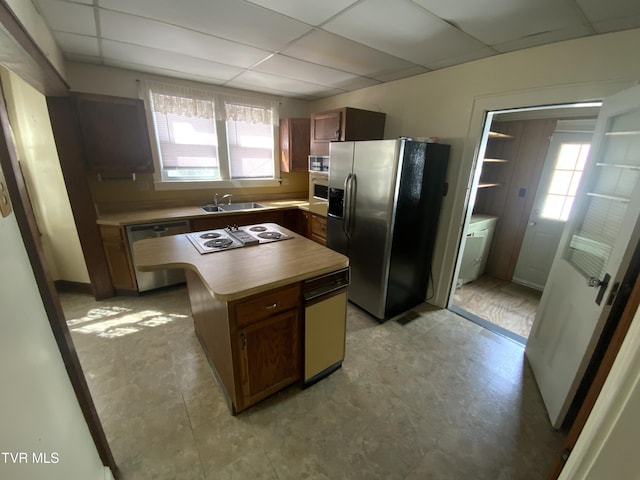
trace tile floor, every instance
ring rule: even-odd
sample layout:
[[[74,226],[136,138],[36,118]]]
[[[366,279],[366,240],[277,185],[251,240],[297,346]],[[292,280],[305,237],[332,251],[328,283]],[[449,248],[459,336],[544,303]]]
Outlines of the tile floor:
[[[108,439],[124,480],[169,479],[267,479],[272,480],[299,479],[466,479],[544,479],[562,445],[563,435],[551,429],[521,345],[492,333],[450,312],[425,305],[414,309],[421,316],[403,326],[393,320],[380,324],[350,304],[348,316],[347,353],[343,368],[305,391],[294,386],[235,417],[230,415],[194,332],[184,286],[136,297],[120,297],[96,303],[89,295],[61,294],[61,300],[78,353]]]

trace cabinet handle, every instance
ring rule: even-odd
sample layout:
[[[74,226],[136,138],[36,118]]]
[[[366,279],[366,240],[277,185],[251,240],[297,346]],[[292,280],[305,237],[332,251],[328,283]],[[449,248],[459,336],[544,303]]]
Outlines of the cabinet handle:
[[[273,303],[272,305],[269,305],[264,308],[267,310],[275,310],[277,307],[277,303]]]
[[[242,343],[242,348],[244,349],[246,346],[246,334],[242,331],[240,332],[240,336]]]

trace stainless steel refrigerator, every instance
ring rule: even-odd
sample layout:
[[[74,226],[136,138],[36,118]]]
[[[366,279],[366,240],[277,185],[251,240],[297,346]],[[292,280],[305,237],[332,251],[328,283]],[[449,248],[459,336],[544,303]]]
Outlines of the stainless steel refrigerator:
[[[349,142],[335,142],[330,145],[329,196],[327,227],[327,246],[350,257],[351,279],[348,299],[381,321],[397,315],[425,301],[431,266],[431,261],[442,197],[446,194],[445,179],[450,145],[419,142],[404,139]]]

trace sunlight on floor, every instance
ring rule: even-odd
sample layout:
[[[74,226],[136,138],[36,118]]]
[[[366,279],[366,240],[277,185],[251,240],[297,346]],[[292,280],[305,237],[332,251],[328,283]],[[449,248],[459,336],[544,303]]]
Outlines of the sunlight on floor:
[[[163,312],[151,310],[144,310],[139,312],[131,313],[133,309],[113,306],[91,309],[85,316],[75,319],[68,320],[67,323],[72,331],[85,334],[95,334],[99,337],[108,338],[120,337],[138,332],[145,327],[154,327],[169,323],[179,318],[188,318],[188,315],[178,314],[167,314]]]

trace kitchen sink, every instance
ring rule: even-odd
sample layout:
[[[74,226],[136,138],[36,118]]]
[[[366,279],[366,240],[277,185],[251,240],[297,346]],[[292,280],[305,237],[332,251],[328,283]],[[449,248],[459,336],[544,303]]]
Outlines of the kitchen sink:
[[[222,204],[217,207],[222,211],[234,211],[239,210],[254,209],[265,208],[265,206],[261,204],[254,202],[243,202],[245,203]]]
[[[261,204],[254,202],[244,202],[242,203],[223,204],[215,205],[211,204],[200,207],[203,210],[208,213],[225,212],[230,211],[234,211],[254,209],[265,208],[265,206]]]
[[[208,213],[213,213],[223,211],[216,205],[204,205],[206,206],[202,206],[201,209]]]

